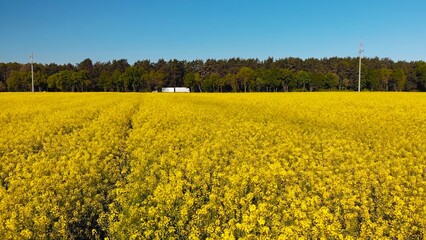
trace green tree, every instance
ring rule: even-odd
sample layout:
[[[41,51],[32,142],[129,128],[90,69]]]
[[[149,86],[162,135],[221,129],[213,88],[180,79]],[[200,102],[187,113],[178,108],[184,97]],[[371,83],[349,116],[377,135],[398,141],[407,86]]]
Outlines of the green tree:
[[[30,89],[31,81],[31,77],[30,73],[27,72],[13,71],[10,75],[8,79],[6,80],[6,84],[9,91],[27,91]]]
[[[289,69],[285,69],[279,68],[278,71],[278,78],[279,82],[281,82],[283,89],[283,91],[288,92],[293,81],[294,72]]]
[[[191,92],[194,92],[196,87],[198,87],[198,91],[201,92],[202,92],[202,83],[200,75],[198,72],[187,72],[189,73],[185,74],[184,81],[184,86],[189,87],[191,90]]]
[[[418,90],[422,91],[426,91],[426,62],[421,61],[417,63],[416,64],[416,80],[415,80],[417,87]]]
[[[126,68],[125,72],[120,76],[120,81],[123,83],[124,87],[124,91],[130,91],[130,90],[135,92],[140,91],[140,89],[145,87],[145,82],[143,76],[144,75],[143,70],[134,66],[133,66]]]
[[[120,70],[116,69],[118,70],[115,70],[111,77],[114,88],[117,92],[124,91],[124,85],[120,78],[121,74]]]
[[[64,91],[73,91],[78,84],[77,80],[75,77],[75,72],[71,70],[64,70],[52,75],[47,79],[48,85],[48,87],[55,90]]]
[[[266,92],[268,89],[268,73],[271,72],[267,69],[263,68],[259,68],[255,70],[255,79],[252,87],[256,90],[255,91],[259,92],[263,90],[264,87]]]
[[[85,71],[89,79],[93,78],[94,76],[94,67],[91,59],[89,58],[84,59],[81,63],[77,64],[77,70],[80,71]]]
[[[205,91],[212,91],[212,92],[216,91],[216,86],[219,90],[219,86],[221,79],[220,75],[217,73],[212,73],[212,74],[208,76],[204,82],[204,86],[203,88],[207,90]]]
[[[276,68],[272,69],[259,69],[255,71],[260,71],[258,79],[255,80],[261,80],[261,84],[265,87],[265,91],[268,92],[277,91],[277,88],[281,86],[280,75],[279,68]]]
[[[407,77],[403,69],[399,68],[395,70],[394,70],[391,76],[391,80],[392,84],[394,87],[395,91],[402,91],[406,88],[405,87],[407,81]]]
[[[146,78],[149,90],[159,90],[164,84],[165,78],[166,76],[162,70],[152,70],[147,74]]]
[[[324,86],[325,88],[334,90],[338,88],[339,87],[340,79],[339,75],[338,75],[335,73],[327,73],[325,76],[325,81]]]
[[[316,91],[320,89],[324,89],[325,87],[325,83],[326,79],[324,74],[320,73],[312,73],[310,77],[311,79],[309,86],[309,91]]]
[[[122,73],[130,66],[127,60],[125,59],[120,59],[118,60],[113,60],[111,64],[112,73],[113,72],[115,72],[117,70]]]
[[[191,90],[191,92],[193,92],[196,85],[196,73],[192,72],[188,72],[185,74],[184,81],[184,85],[185,87],[189,87]]]
[[[77,64],[34,64],[35,90],[42,91],[49,89],[48,79],[55,74],[62,73],[50,79],[50,86],[58,86],[49,90],[64,91],[149,91],[164,86],[188,86],[193,91],[204,91],[203,86],[211,85],[210,91],[291,91],[297,89],[302,91],[318,89],[357,89],[358,75],[358,58],[339,58],[310,59],[288,58],[275,60],[271,57],[266,60],[233,58],[222,60],[209,59],[205,61],[197,60],[188,62],[176,60],[165,61],[161,59],[154,63],[147,60],[137,61],[131,67],[126,59],[114,60],[110,62],[98,62],[94,63],[88,58]],[[362,87],[367,89],[384,91],[391,90],[426,91],[425,61],[409,62],[402,61],[394,62],[389,59],[365,58],[363,62]],[[0,81],[6,86],[6,90],[15,91],[27,91],[31,89],[31,77],[18,78],[16,72],[30,73],[30,64],[8,63],[0,63]],[[215,74],[219,74],[220,78],[213,80],[209,78]],[[87,74],[80,75],[83,71]],[[63,71],[69,71],[65,75]],[[337,79],[338,85],[334,84]]]
[[[168,86],[174,87],[178,87],[183,85],[183,81],[185,74],[185,68],[183,62],[175,59],[170,61],[169,61],[164,69],[165,75],[166,73],[165,84]]]
[[[7,65],[4,63],[0,63],[0,82],[5,82],[7,79]]]
[[[246,91],[251,90],[247,88],[253,80],[254,82],[255,76],[253,69],[249,67],[241,67],[237,75],[237,78],[242,86],[244,90],[244,92],[248,92]]]
[[[295,77],[297,84],[298,88],[300,88],[303,90],[301,91],[306,91],[306,86],[310,83],[311,79],[310,74],[307,72],[303,70],[301,70],[297,72]]]
[[[224,78],[225,84],[230,86],[231,87],[231,91],[233,92],[237,92],[238,91],[238,87],[237,78],[236,74],[228,73],[227,73]]]
[[[47,90],[48,86],[47,81],[48,75],[43,73],[41,72],[43,71],[38,71],[34,73],[34,81],[35,91],[43,91]]]
[[[81,71],[75,72],[73,74],[73,83],[75,84],[74,88],[78,91],[87,91],[91,88],[92,82],[90,79],[90,75],[87,71],[83,70],[79,70]]]
[[[102,71],[99,77],[99,86],[105,91],[113,91],[113,84],[112,79],[109,74],[106,70],[102,70]]]
[[[4,81],[0,81],[0,92],[5,92],[7,89],[6,85],[2,82]]]
[[[382,89],[382,85],[381,79],[380,70],[374,69],[367,69],[364,71],[364,75],[363,77],[365,81],[365,88],[366,88],[372,91]]]
[[[48,83],[48,88],[53,90],[55,91],[59,89],[60,81],[59,74],[57,73],[55,74],[54,74],[48,77],[47,81]]]
[[[382,68],[380,69],[379,70],[380,82],[381,86],[381,90],[388,91],[389,89],[389,81],[392,74],[392,70],[387,68]]]

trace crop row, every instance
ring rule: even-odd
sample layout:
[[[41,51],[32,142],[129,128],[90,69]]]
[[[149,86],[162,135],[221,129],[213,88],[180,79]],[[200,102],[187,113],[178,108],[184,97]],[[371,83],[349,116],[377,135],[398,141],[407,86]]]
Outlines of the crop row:
[[[0,234],[6,239],[32,239],[61,238],[158,239],[309,238],[345,239],[360,238],[397,238],[420,239],[425,238],[426,220],[426,192],[426,98],[424,94],[390,93],[317,93],[313,94],[56,94],[37,95],[13,94],[0,96],[0,123],[3,127],[0,142],[0,223]]]

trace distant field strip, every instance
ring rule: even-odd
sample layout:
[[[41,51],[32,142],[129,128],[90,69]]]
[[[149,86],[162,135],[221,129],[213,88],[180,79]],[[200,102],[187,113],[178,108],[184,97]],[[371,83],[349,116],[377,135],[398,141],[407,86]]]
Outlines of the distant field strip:
[[[369,238],[426,239],[426,93],[274,93],[230,94],[159,93],[155,94],[91,93],[7,93],[0,96],[0,236],[4,239],[248,239],[256,238],[273,239],[317,238],[336,239]]]

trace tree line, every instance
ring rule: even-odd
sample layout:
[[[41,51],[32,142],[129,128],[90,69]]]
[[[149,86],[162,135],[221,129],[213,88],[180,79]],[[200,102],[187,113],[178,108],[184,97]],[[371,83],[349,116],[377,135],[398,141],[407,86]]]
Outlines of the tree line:
[[[137,61],[132,65],[125,59],[94,63],[88,58],[77,64],[34,64],[34,79],[35,91],[55,91],[74,92],[97,91],[134,92],[147,92],[159,90],[163,87],[189,87],[192,92],[277,92],[300,91],[334,91],[341,90],[352,91],[358,88],[358,59],[349,57],[343,58],[338,57],[318,59],[314,58],[303,59],[290,57],[282,59],[269,58],[265,60],[240,58],[196,60],[190,61],[173,59],[166,61],[160,58],[156,63],[149,60]],[[394,61],[389,58],[364,58],[362,62],[362,70],[361,89],[371,91],[426,91],[426,63],[422,61]],[[0,63],[0,91],[31,91],[31,64],[12,63]]]

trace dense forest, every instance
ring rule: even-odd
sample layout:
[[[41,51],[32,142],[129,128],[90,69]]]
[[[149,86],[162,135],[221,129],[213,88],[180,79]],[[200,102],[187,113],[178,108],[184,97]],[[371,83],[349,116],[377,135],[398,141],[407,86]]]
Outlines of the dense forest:
[[[93,63],[91,59],[86,59],[79,63],[62,65],[54,64],[34,64],[34,77],[35,91],[108,91],[127,92],[131,91],[146,92],[161,90],[161,87],[185,86],[190,88],[192,92],[244,92],[307,91],[333,91],[342,90],[351,91],[358,88],[358,58],[341,58],[335,57],[319,59],[311,58],[307,59],[293,58],[276,59],[270,58],[265,60],[236,58],[215,60],[216,59],[185,61],[175,59],[167,61],[161,59],[156,62],[152,62],[148,60],[137,61],[132,65],[125,59]],[[362,62],[362,79],[361,86],[362,90],[375,91],[426,91],[426,63],[422,61],[411,62],[401,61],[396,62],[386,58],[364,58]],[[31,64],[9,63],[0,63],[0,91],[31,91]]]

